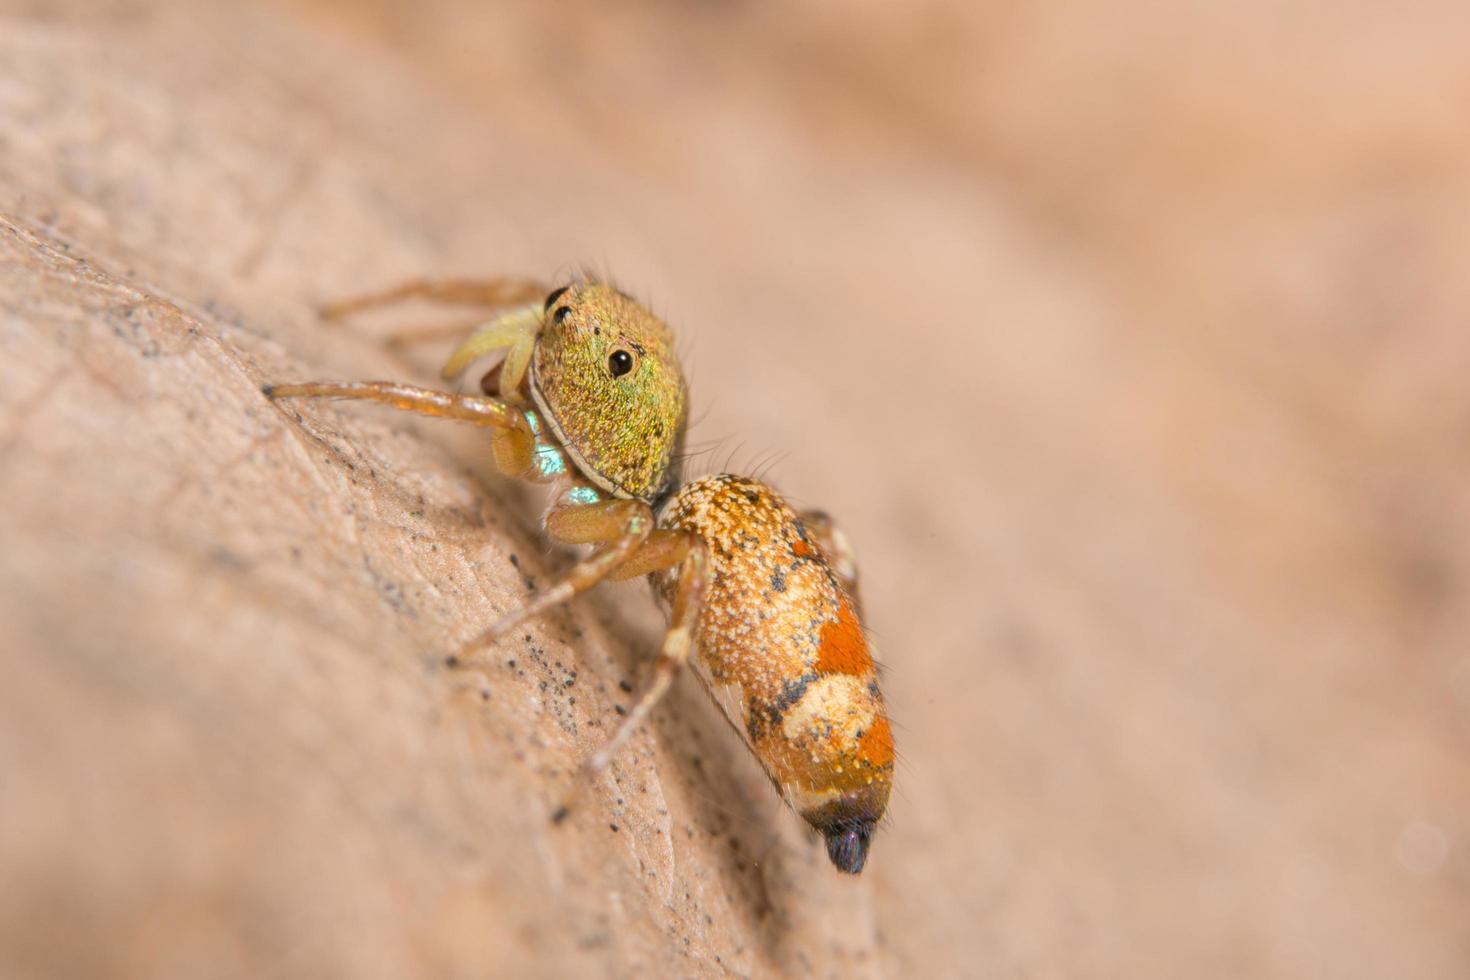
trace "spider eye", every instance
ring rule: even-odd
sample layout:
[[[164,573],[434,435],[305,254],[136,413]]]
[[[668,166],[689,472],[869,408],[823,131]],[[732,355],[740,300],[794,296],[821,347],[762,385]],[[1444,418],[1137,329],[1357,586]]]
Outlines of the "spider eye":
[[[629,351],[622,349],[617,349],[609,356],[608,367],[612,377],[617,378],[629,373],[634,367],[634,357]]]
[[[544,302],[543,312],[549,310],[570,288],[570,286],[562,286],[549,294]]]
[[[553,314],[553,318],[558,325],[564,323],[571,313],[571,306],[561,306]]]

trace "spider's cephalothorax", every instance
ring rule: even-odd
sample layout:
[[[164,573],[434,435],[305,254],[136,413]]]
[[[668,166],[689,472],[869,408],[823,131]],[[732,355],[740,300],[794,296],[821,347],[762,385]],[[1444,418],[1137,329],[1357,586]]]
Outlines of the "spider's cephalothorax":
[[[829,856],[839,869],[856,874],[864,864],[872,831],[886,805],[892,776],[892,736],[858,616],[855,571],[841,537],[821,513],[796,515],[773,490],[757,482],[725,475],[679,487],[677,467],[687,420],[687,392],[669,328],[642,305],[608,284],[580,280],[550,292],[523,282],[419,282],[332,308],[332,316],[412,298],[506,308],[506,312],[474,325],[443,367],[445,379],[456,379],[483,356],[503,352],[503,359],[480,381],[484,394],[458,394],[390,382],[320,382],[264,386],[268,397],[364,398],[422,414],[474,422],[490,429],[496,467],[508,475],[551,484],[556,492],[545,519],[548,536],[563,543],[595,546],[563,578],[502,618],[451,659],[464,660],[533,615],[602,581],[649,575],[670,610],[670,624],[651,680],[607,743],[586,764],[588,774],[603,769],[657,703],[700,639],[702,676],[782,794],[826,839]]]
[[[556,291],[548,299],[530,363],[529,391],[548,425],[583,476],[610,495],[656,502],[673,489],[675,461],[683,440],[687,411],[685,386],[670,331],[659,319],[626,295],[604,284],[575,284]]]
[[[457,379],[474,361],[502,349],[505,357],[483,382],[487,395],[498,393],[503,403],[526,406],[523,420],[510,417],[497,437],[496,458],[503,472],[546,482],[566,481],[575,492],[571,502],[587,503],[597,499],[626,499],[655,504],[673,490],[687,419],[687,395],[671,332],[658,317],[618,289],[600,282],[575,282],[552,291],[543,301],[514,308],[478,328],[451,354],[442,372],[447,380]],[[529,434],[533,446],[529,462],[523,446]]]

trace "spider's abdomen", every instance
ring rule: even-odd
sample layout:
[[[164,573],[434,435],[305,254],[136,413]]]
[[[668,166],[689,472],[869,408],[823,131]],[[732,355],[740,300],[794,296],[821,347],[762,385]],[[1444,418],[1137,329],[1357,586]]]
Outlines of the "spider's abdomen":
[[[724,474],[695,481],[681,488],[668,505],[660,526],[695,531],[709,547],[710,578],[698,629],[696,658],[702,678],[786,800],[826,838],[833,864],[854,874],[862,868],[872,831],[885,809],[891,788],[894,754],[892,735],[873,662],[855,607],[815,537],[774,490],[754,480]],[[667,596],[672,580],[666,575],[658,583]]]

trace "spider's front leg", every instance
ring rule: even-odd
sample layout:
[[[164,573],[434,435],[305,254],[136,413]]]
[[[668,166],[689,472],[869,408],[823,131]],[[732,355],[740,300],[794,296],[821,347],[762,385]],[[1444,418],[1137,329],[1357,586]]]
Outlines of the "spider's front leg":
[[[300,397],[311,397],[367,400],[427,416],[467,421],[493,429],[492,447],[498,470],[510,476],[519,477],[530,471],[534,458],[534,435],[522,409],[493,398],[444,392],[395,382],[375,381],[371,382],[316,382],[263,385],[262,392],[273,400]]]
[[[535,347],[541,321],[540,307],[532,306],[510,310],[486,322],[462,342],[446,363],[442,374],[451,381],[477,359],[502,348],[507,352],[500,368],[500,399],[446,392],[393,382],[315,382],[263,386],[263,392],[271,398],[302,397],[350,398],[374,401],[423,415],[468,421],[495,429],[492,447],[498,470],[513,477],[525,476],[532,467],[535,437],[521,407],[520,386]],[[355,302],[359,305],[399,294],[404,289]]]
[[[324,319],[337,320],[353,314],[415,300],[442,304],[465,305],[505,310],[492,318],[475,317],[444,324],[398,328],[387,335],[384,342],[389,348],[399,349],[420,343],[458,338],[461,342],[440,371],[445,380],[455,380],[476,360],[496,350],[506,350],[498,389],[503,400],[516,404],[522,401],[518,386],[525,373],[542,320],[548,287],[539,281],[519,278],[491,279],[415,279],[385,291],[353,297],[326,306],[320,311]]]

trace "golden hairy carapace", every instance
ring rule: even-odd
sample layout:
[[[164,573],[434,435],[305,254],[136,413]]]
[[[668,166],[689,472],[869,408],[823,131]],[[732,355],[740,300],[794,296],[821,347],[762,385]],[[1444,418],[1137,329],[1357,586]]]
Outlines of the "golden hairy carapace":
[[[510,309],[470,326],[469,335],[450,356],[442,373],[452,381],[487,354],[501,356],[472,395],[391,382],[313,382],[264,385],[265,394],[275,399],[311,397],[365,399],[421,414],[470,422],[490,429],[493,458],[500,472],[551,486],[554,500],[544,520],[548,535],[559,542],[595,548],[561,578],[462,647],[452,661],[465,662],[530,616],[563,602],[603,580],[649,575],[669,609],[670,624],[649,682],[611,738],[585,764],[588,777],[603,770],[661,697],[694,650],[701,676],[784,797],[824,836],[832,862],[844,872],[860,872],[892,786],[893,742],[874,667],[858,617],[855,568],[840,535],[822,513],[796,514],[769,486],[728,474],[679,485],[678,464],[687,422],[686,388],[670,332],[662,321],[626,294],[604,283],[580,280],[553,290],[523,281],[420,281],[334,307],[336,316],[409,298]]]

